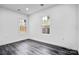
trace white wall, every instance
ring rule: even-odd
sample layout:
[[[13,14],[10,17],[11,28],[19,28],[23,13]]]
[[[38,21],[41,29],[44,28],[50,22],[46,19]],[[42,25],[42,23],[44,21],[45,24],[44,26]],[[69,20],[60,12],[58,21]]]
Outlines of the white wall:
[[[28,33],[20,33],[19,30],[19,21],[20,17],[22,19],[27,19],[29,18],[25,15],[22,15],[18,13],[12,11],[2,8],[0,8],[0,45],[1,45],[9,43],[14,42],[21,40],[25,40],[24,39],[29,37]],[[27,22],[28,22],[28,21],[27,20]]]
[[[77,42],[78,48],[78,53],[79,51],[79,3],[77,6],[77,32],[78,30],[77,34],[78,38]]]
[[[30,15],[29,19],[30,25],[29,23],[29,28],[30,34],[32,39],[44,42],[52,44],[61,46],[73,49],[76,49],[77,51],[77,46],[76,31],[76,5],[59,5],[54,7],[53,7],[46,10],[41,11],[37,13]],[[41,29],[42,31],[41,25],[42,17],[45,16],[47,16],[45,15],[50,16],[51,26],[51,33],[47,35],[46,34],[42,34],[42,33]]]

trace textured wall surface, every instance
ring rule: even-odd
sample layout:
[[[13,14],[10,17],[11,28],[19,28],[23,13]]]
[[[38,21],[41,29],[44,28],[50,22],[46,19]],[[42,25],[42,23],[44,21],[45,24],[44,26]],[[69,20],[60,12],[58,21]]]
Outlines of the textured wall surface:
[[[57,6],[50,8],[46,10],[41,11],[31,15],[29,18],[29,23],[30,21],[29,27],[31,38],[35,39],[36,40],[45,42],[53,44],[58,45],[69,48],[74,49],[78,50],[77,49],[77,45],[76,30],[76,13],[77,15],[76,10],[76,5],[57,5]],[[50,34],[49,35],[45,34],[42,34],[42,29],[41,24],[43,15],[44,16],[50,16],[50,25],[51,23],[50,30]]]
[[[19,20],[22,19],[26,19],[28,24],[28,17],[25,15],[20,14],[13,11],[8,10],[3,8],[0,8],[0,45],[1,45],[13,42],[25,39],[25,38],[29,37],[28,33],[27,32],[25,33],[20,33],[19,30]]]

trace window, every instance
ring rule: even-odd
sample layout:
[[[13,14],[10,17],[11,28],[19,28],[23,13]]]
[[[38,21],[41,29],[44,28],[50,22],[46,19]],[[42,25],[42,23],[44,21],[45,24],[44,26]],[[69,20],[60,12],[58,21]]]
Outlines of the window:
[[[42,19],[42,33],[45,34],[49,34],[50,32],[50,27],[49,20],[49,16],[44,16]]]
[[[20,20],[20,29],[19,27],[20,31],[21,32],[26,32],[26,20]]]

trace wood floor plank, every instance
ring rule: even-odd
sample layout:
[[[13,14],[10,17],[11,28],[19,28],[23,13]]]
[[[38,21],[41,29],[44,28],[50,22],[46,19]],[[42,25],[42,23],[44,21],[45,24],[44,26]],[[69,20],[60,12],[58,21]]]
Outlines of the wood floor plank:
[[[1,46],[0,47],[0,55],[78,55],[78,51],[70,49],[69,49],[62,47],[54,45],[52,45],[45,43],[33,40],[29,39],[27,40],[25,40],[13,43]]]

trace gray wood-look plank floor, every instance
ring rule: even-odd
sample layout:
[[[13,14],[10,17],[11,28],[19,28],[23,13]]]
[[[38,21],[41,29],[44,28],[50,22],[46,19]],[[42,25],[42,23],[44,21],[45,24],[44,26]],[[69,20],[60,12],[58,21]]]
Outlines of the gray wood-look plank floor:
[[[4,45],[2,46],[0,46],[0,55],[78,55],[78,52],[75,50],[64,48],[59,46],[47,44],[47,43],[40,42],[29,39],[25,40],[13,43]]]

